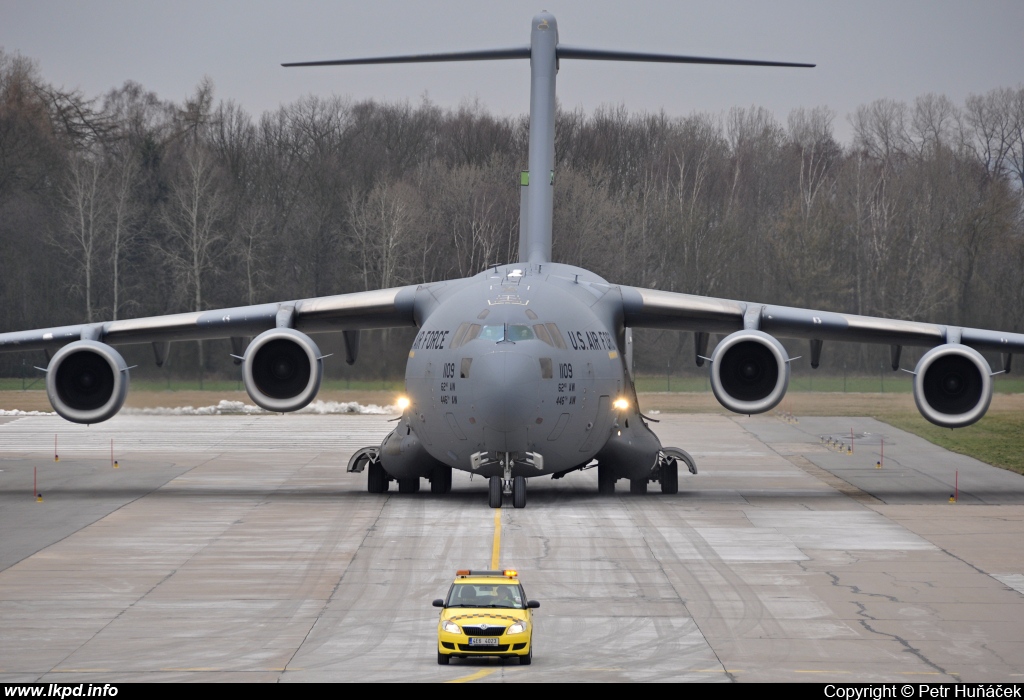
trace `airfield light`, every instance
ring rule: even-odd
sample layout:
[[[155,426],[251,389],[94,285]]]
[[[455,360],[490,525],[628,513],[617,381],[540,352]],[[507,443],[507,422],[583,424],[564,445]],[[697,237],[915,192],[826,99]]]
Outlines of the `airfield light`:
[[[412,404],[409,398],[405,396],[399,396],[396,401],[396,406],[403,412]]]
[[[616,399],[613,403],[613,407],[617,410],[625,410],[629,407],[629,403],[627,399],[621,397]]]

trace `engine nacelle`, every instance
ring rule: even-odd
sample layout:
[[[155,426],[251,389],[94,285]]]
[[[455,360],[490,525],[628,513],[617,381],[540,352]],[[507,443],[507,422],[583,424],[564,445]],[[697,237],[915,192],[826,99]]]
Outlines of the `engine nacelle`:
[[[758,330],[745,330],[732,333],[717,345],[711,359],[711,384],[715,396],[722,405],[732,411],[745,414],[756,414],[771,410],[781,401],[788,387],[790,372],[788,354],[782,345],[772,336]]]
[[[128,368],[122,356],[110,346],[93,340],[80,340],[69,344],[57,351],[48,365],[46,380],[47,392],[51,405],[60,416],[72,422],[87,424],[99,423],[112,417],[121,409],[127,395],[129,384]]]
[[[952,343],[934,347],[922,356],[915,369],[914,386],[914,398],[920,413],[929,421],[942,427],[954,428],[968,426],[979,420],[988,410],[992,395],[991,368],[983,356],[977,351],[967,346]]]
[[[322,355],[314,341],[305,334],[290,328],[275,328],[258,335],[246,348],[243,360],[243,380],[247,393],[256,404],[267,410],[277,412],[288,412],[300,409],[309,404],[317,394],[321,384],[323,369]]]

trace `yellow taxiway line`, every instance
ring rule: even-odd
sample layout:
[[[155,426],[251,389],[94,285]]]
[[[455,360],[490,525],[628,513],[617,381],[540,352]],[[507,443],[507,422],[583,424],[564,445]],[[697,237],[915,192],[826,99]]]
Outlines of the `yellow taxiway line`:
[[[501,538],[501,507],[495,509],[494,518],[494,530],[491,562],[490,569],[495,570],[499,569]]]
[[[470,675],[446,681],[446,683],[464,683],[474,681],[495,673],[496,669],[482,669]]]

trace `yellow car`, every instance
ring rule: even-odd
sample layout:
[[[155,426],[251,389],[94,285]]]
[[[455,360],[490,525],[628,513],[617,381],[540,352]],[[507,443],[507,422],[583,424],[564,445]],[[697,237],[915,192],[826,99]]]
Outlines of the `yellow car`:
[[[539,608],[539,601],[527,600],[516,571],[459,570],[446,598],[435,600],[432,606],[442,608],[438,628],[438,664],[447,665],[452,657],[493,656],[517,658],[522,666],[532,663],[532,610]]]

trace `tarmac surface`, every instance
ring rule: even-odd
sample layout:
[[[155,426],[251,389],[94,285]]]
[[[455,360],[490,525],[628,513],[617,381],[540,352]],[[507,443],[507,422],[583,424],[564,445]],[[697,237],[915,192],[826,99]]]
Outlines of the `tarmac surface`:
[[[661,414],[655,428],[665,444],[685,448],[697,459],[699,475],[680,474],[680,494],[633,496],[622,481],[614,497],[598,497],[596,470],[530,481],[527,508],[487,508],[486,482],[456,471],[450,495],[432,496],[425,480],[419,494],[367,494],[365,476],[344,473],[351,451],[379,441],[391,427],[384,415],[120,416],[99,426],[82,427],[51,416],[0,418],[0,682],[259,681],[604,681],[1023,682],[1024,666],[1024,478],[948,452],[872,419],[747,417]],[[458,567],[489,568],[493,559],[518,570],[528,596],[538,600],[533,666],[493,659],[453,660],[449,667],[435,664],[437,611],[430,602],[444,594]]]

